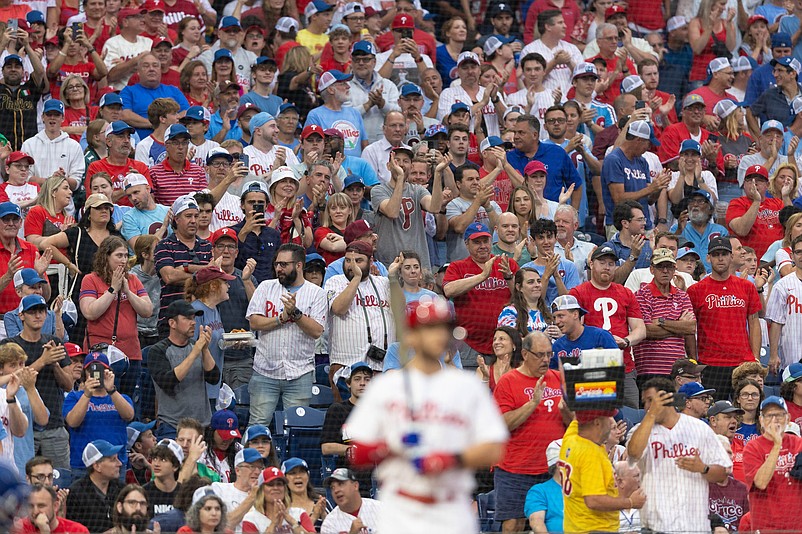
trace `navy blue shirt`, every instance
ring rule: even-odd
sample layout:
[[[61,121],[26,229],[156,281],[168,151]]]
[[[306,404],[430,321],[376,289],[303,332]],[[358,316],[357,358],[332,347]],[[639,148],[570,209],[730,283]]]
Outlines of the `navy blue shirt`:
[[[663,59],[665,64],[669,65],[673,65],[681,69],[684,73],[685,79],[689,76],[693,60],[693,52],[691,46],[686,43],[678,50],[673,50],[665,46]]]
[[[766,89],[775,85],[776,81],[773,74],[773,67],[769,62],[753,70],[749,80],[744,100],[745,106],[751,106]]]
[[[507,160],[523,177],[525,167],[530,161],[537,160],[545,164],[547,171],[547,178],[544,193],[544,198],[557,202],[562,188],[568,189],[573,183],[577,189],[582,186],[582,180],[566,151],[556,144],[540,142],[537,150],[533,158],[529,158],[517,148],[507,152]]]
[[[587,350],[600,348],[605,349],[614,349],[618,348],[614,338],[609,332],[600,328],[591,326],[585,326],[582,334],[574,341],[569,340],[565,335],[554,341],[553,346],[554,356],[551,358],[549,367],[552,369],[558,369],[558,359],[564,359],[569,358],[579,360],[581,354],[581,350]]]
[[[616,232],[611,239],[601,246],[610,246],[616,253],[619,259],[618,264],[619,266],[625,262],[631,255],[631,249],[623,244],[620,239],[620,233]],[[646,268],[651,265],[652,250],[649,240],[645,240],[641,253],[633,269]]]
[[[255,285],[263,281],[276,278],[273,266],[273,261],[277,250],[281,244],[281,234],[275,229],[264,226],[259,235],[251,232],[247,235],[245,241],[239,240],[239,249],[235,264],[236,269],[243,269],[248,258],[254,258],[257,264],[253,274],[257,281]],[[245,223],[244,220],[231,227],[238,235]]]
[[[603,199],[606,213],[605,218],[605,225],[613,225],[613,218],[614,202],[610,192],[609,183],[623,184],[625,193],[637,192],[647,187],[651,180],[648,162],[641,156],[629,160],[620,148],[615,148],[604,158],[601,175]],[[648,199],[645,195],[639,199],[646,221],[646,229],[652,229],[652,223],[648,206]]]
[[[791,108],[790,103],[780,87],[778,86],[773,86],[764,91],[751,105],[750,109],[755,116],[759,118],[761,122],[768,120],[775,120],[780,121],[786,127],[790,125],[794,117],[791,112]],[[802,86],[798,86],[801,93],[802,91]]]

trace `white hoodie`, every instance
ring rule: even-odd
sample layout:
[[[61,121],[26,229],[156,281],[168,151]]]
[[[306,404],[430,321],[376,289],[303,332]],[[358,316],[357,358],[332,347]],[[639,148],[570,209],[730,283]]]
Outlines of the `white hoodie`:
[[[83,180],[86,168],[83,152],[78,142],[70,138],[68,134],[62,132],[56,139],[50,140],[44,131],[40,131],[37,135],[24,141],[21,150],[33,157],[35,163],[31,169],[31,176],[46,178],[51,176],[61,167],[64,171],[66,176],[74,179],[80,184]]]

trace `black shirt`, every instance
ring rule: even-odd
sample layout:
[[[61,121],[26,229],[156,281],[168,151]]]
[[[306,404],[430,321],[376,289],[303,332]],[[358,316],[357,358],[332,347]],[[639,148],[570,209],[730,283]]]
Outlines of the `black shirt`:
[[[225,331],[230,332],[235,329],[251,330],[249,322],[246,318],[244,312],[248,307],[249,302],[242,279],[242,273],[240,269],[234,269],[233,275],[236,279],[229,281],[228,300],[222,302],[217,305]],[[224,357],[226,361],[233,360],[245,360],[253,357],[253,348],[247,347],[244,349],[239,349],[225,348]]]
[[[321,446],[325,443],[332,443],[345,444],[343,437],[342,428],[351,412],[356,407],[348,399],[347,401],[331,405],[326,413],[320,439]],[[371,477],[372,469],[363,470],[359,469],[355,469],[350,466],[345,456],[337,456],[336,461],[336,468],[350,468],[359,482],[359,486],[360,494],[364,497],[370,497],[370,492],[372,485]]]
[[[241,270],[245,267],[247,259],[254,258],[257,263],[253,275],[257,281],[256,285],[261,282],[275,278],[273,262],[277,250],[281,245],[281,233],[277,230],[266,226],[261,228],[259,235],[252,232],[248,233],[244,242],[240,239],[238,254],[235,260],[235,267]],[[230,228],[239,234],[245,224],[244,220]],[[276,216],[280,216],[277,212]]]
[[[107,493],[103,494],[87,475],[71,485],[69,494],[67,498],[67,519],[82,523],[92,533],[102,533],[113,527],[111,515],[112,508],[122,487],[118,479],[110,481]]]
[[[8,139],[13,150],[20,150],[23,141],[34,136],[38,133],[37,124],[37,104],[41,97],[43,86],[38,86],[31,78],[20,86],[13,88],[0,82],[0,130]]]
[[[143,486],[148,500],[148,515],[151,517],[168,512],[174,508],[173,503],[178,490],[181,487],[179,483],[173,491],[168,493],[161,490],[156,486],[155,481],[151,481]]]

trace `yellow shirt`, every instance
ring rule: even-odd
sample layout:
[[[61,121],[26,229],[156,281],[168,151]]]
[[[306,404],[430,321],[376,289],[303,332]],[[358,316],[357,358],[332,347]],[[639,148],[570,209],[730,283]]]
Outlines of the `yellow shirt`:
[[[297,33],[296,40],[297,42],[308,49],[313,56],[322,53],[325,46],[329,41],[329,36],[326,34],[315,34],[306,29],[302,29]]]
[[[615,486],[612,466],[604,448],[578,435],[578,422],[573,420],[566,431],[561,448],[559,465],[563,481],[564,511],[564,533],[575,533],[597,531],[617,532],[619,528],[619,511],[601,512],[588,509],[584,501],[584,496],[608,495],[616,498],[619,492]]]

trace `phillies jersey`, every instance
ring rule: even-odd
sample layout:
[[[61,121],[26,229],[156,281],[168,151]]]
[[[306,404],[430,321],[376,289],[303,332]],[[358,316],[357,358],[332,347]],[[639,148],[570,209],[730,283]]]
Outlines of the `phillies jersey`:
[[[502,469],[511,473],[536,475],[548,472],[548,466],[546,460],[546,448],[553,440],[560,439],[565,432],[565,426],[558,406],[563,396],[560,376],[557,371],[548,370],[544,376],[544,391],[540,402],[534,412],[522,424],[512,431],[504,457],[498,466]],[[533,398],[539,378],[526,376],[516,368],[500,377],[493,393],[502,414],[515,410],[523,406]]]
[[[802,501],[802,482],[787,475],[794,466],[796,457],[802,450],[802,438],[786,433],[785,432],[774,472],[765,491],[752,486],[755,476],[765,461],[773,447],[773,442],[764,436],[753,439],[745,447],[743,457],[745,481],[750,490],[749,495],[752,530],[778,530],[799,531],[799,516],[792,511],[799,509],[799,505]]]
[[[766,198],[760,204],[757,217],[749,233],[745,236],[739,236],[742,245],[752,247],[759,258],[763,256],[770,245],[776,241],[783,238],[783,227],[778,218],[779,212],[784,206],[782,199],[778,198]],[[726,214],[726,223],[731,232],[731,220],[744,216],[752,204],[752,200],[743,196],[730,201]]]
[[[628,318],[642,319],[640,307],[633,293],[621,284],[613,283],[606,290],[598,289],[589,281],[573,288],[568,292],[577,298],[580,305],[588,312],[584,317],[584,324],[601,328],[620,338],[626,337],[629,333]],[[627,373],[633,371],[635,367],[630,347],[624,350],[624,360]]]
[[[782,367],[786,367],[792,363],[797,362],[802,354],[802,281],[794,270],[776,283],[770,293],[766,308],[765,320],[783,325],[780,341],[779,353]]]
[[[751,282],[732,276],[723,281],[718,281],[709,275],[689,288],[687,292],[692,304],[697,321],[697,337],[699,362],[707,365],[718,366],[737,366],[743,362],[756,360],[750,346],[747,326],[747,317],[760,311],[762,306],[756,288]]]

